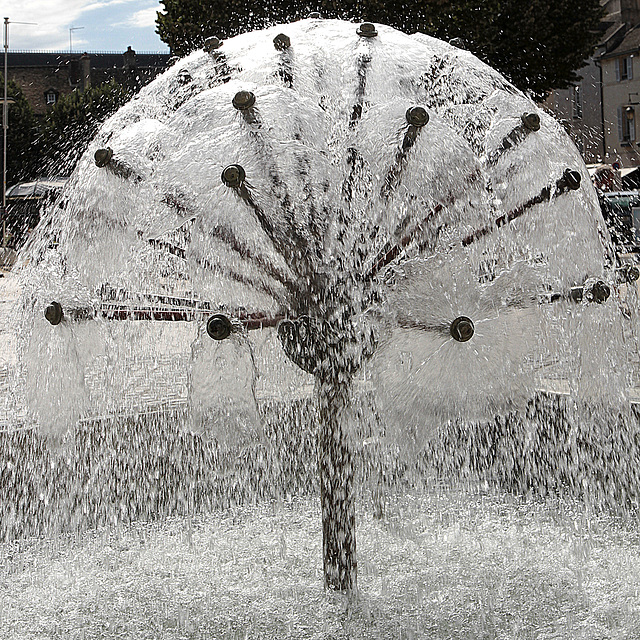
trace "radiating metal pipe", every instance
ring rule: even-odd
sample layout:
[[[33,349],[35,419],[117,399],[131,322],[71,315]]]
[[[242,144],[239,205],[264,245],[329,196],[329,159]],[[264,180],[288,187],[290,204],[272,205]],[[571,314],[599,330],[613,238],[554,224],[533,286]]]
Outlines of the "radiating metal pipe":
[[[556,181],[555,185],[549,185],[543,188],[540,193],[530,199],[519,207],[497,218],[492,225],[480,229],[465,237],[462,241],[462,246],[467,246],[482,237],[498,229],[512,221],[520,217],[530,209],[537,205],[550,200],[569,191],[576,190],[580,187],[581,180],[581,176],[579,172],[566,168],[561,178]]]
[[[500,157],[526,139],[532,133],[539,131],[541,124],[540,116],[534,112],[522,114],[520,124],[515,127],[502,141],[498,148],[491,153],[486,163],[492,165],[496,163]]]
[[[410,150],[414,145],[422,128],[429,122],[429,113],[424,107],[420,106],[409,107],[405,115],[406,120],[409,125],[405,133],[399,150],[398,150],[394,164],[387,173],[380,194],[382,198],[387,199],[400,184],[402,173],[406,165],[407,157]]]
[[[112,173],[123,179],[132,179],[137,182],[142,180],[142,177],[128,165],[114,156],[114,151],[109,147],[99,149],[95,152],[94,157],[95,165],[100,168],[105,168]]]
[[[250,125],[260,127],[261,123],[258,111],[255,107],[256,101],[255,95],[249,91],[243,90],[236,93],[232,101],[233,106],[241,113],[245,121]]]
[[[91,307],[80,307],[63,310],[60,304],[56,302],[52,302],[45,311],[45,317],[54,326],[58,324],[66,317],[76,321],[86,321],[101,317],[111,321],[196,321],[205,318],[216,317],[223,314],[210,315],[214,304],[195,301],[188,305],[173,307],[169,305],[165,306],[133,306],[120,303],[111,303],[107,301],[101,303],[97,308]],[[246,330],[254,330],[275,327],[283,320],[284,316],[279,314],[272,315],[262,312],[247,312],[243,310],[237,310],[226,316],[231,324],[236,324]]]
[[[176,77],[178,84],[182,85],[186,85],[192,82],[193,78],[187,69],[182,69],[178,72]]]

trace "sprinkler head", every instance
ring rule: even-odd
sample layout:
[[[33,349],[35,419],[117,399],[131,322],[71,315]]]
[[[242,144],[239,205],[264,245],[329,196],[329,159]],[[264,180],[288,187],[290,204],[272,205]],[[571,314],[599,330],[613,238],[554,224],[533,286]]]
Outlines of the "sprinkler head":
[[[474,334],[474,325],[471,319],[464,316],[460,316],[451,323],[450,330],[450,334],[457,342],[465,342],[471,339]]]
[[[231,334],[232,326],[229,318],[221,314],[217,314],[212,316],[211,316],[207,322],[206,329],[209,336],[215,340],[224,340]]]
[[[57,301],[52,301],[46,308],[44,314],[45,318],[49,321],[51,325],[59,325],[63,318],[63,310],[61,306]]]
[[[579,172],[571,169],[566,169],[560,181],[560,186],[567,189],[571,190],[575,190],[579,189],[581,181],[581,176]]]
[[[636,282],[640,277],[640,268],[636,265],[628,264],[624,264],[618,271],[621,279],[629,283]]]
[[[107,166],[113,157],[113,151],[110,147],[98,149],[95,153],[94,156],[95,163],[97,167],[103,168]]]
[[[576,302],[580,302],[583,300],[584,292],[584,287],[581,286],[571,287],[569,294],[570,299]]]
[[[315,12],[310,12],[307,17],[309,19],[321,19],[322,16],[321,16],[320,12],[314,11]]]
[[[213,36],[206,39],[204,43],[203,48],[205,52],[211,53],[218,49],[222,46],[223,42],[217,36]]]
[[[179,84],[184,85],[188,84],[192,81],[192,77],[189,72],[189,71],[185,69],[181,69],[178,73],[177,76],[177,80]]]
[[[234,188],[240,187],[245,180],[246,174],[242,166],[235,164],[226,167],[221,174],[222,181],[226,186]]]
[[[587,299],[596,303],[601,304],[605,302],[610,296],[611,291],[609,286],[603,281],[598,280],[600,281],[596,281],[587,293]]]
[[[233,98],[232,103],[235,108],[239,110],[245,110],[253,107],[256,101],[255,95],[251,92],[242,90],[237,93]]]
[[[357,30],[357,34],[362,37],[374,37],[378,35],[378,33],[375,27],[372,23],[365,22],[360,25]]]
[[[534,132],[540,130],[540,116],[536,113],[524,113],[521,117],[522,122],[525,128],[530,131]]]
[[[275,49],[279,51],[283,51],[287,49],[291,46],[291,40],[286,34],[280,34],[275,37],[273,41]]]
[[[292,341],[296,338],[296,326],[292,320],[287,319],[283,319],[278,323],[277,328],[277,334],[281,340]]]
[[[406,113],[406,119],[409,124],[417,127],[421,127],[427,124],[429,120],[429,115],[425,108],[419,106],[415,106],[408,109]]]

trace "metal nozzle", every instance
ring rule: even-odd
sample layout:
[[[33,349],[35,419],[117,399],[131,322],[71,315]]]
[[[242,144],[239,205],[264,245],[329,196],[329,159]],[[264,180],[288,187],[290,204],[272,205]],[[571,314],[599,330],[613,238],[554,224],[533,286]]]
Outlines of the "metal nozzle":
[[[417,127],[421,127],[427,124],[429,120],[429,115],[426,109],[420,106],[415,106],[408,109],[406,113],[406,119],[408,123],[412,125]]]
[[[245,110],[253,107],[256,101],[255,95],[249,91],[242,90],[237,93],[233,98],[232,103],[235,108],[239,110]]]
[[[625,281],[628,283],[636,282],[640,277],[640,269],[637,265],[631,264],[625,264],[616,271],[620,280]]]
[[[217,36],[213,36],[206,39],[203,46],[204,52],[211,53],[218,49],[222,46],[223,42]]]
[[[534,132],[539,130],[541,125],[540,117],[537,113],[531,112],[533,113],[524,113],[521,117],[522,122],[525,128],[530,131]]]
[[[586,293],[587,300],[595,302],[601,304],[605,302],[610,296],[611,291],[609,286],[603,281],[600,280],[595,282],[592,286]]]
[[[565,188],[571,190],[575,190],[579,189],[581,182],[581,176],[579,172],[571,169],[566,169],[563,174],[562,178],[558,182],[558,186],[561,188]]]
[[[191,75],[187,69],[182,69],[178,72],[177,77],[177,82],[182,85],[185,85],[191,82],[193,79]]]
[[[275,37],[273,41],[275,49],[279,51],[283,51],[287,49],[291,46],[291,42],[290,37],[284,34],[280,34]]]
[[[113,157],[113,151],[110,147],[98,149],[95,153],[94,156],[95,163],[97,167],[103,168],[107,166]]]
[[[44,314],[45,318],[49,321],[51,325],[58,325],[62,320],[64,315],[63,310],[59,302],[53,301],[46,308]]]
[[[231,334],[232,328],[232,324],[228,317],[221,314],[217,314],[210,317],[206,326],[207,333],[213,340],[222,340],[227,338]]]
[[[450,330],[451,335],[457,342],[465,342],[471,339],[474,334],[474,325],[471,319],[464,316],[460,316],[451,323]]]
[[[247,176],[242,166],[235,164],[228,166],[223,170],[221,178],[223,183],[227,186],[233,188],[241,186]]]
[[[378,35],[378,33],[373,23],[365,22],[360,25],[357,30],[357,34],[362,37],[374,37]]]

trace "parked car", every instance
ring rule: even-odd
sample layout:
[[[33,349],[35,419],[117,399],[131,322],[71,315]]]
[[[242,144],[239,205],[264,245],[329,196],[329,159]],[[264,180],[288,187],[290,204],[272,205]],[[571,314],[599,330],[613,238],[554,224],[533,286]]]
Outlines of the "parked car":
[[[39,179],[32,182],[26,182],[17,184],[8,189],[6,194],[7,208],[6,224],[7,244],[10,248],[18,249],[24,244],[29,234],[38,224],[42,208],[57,197],[69,178],[65,177]]]
[[[604,219],[616,248],[618,254],[640,253],[640,191],[599,192],[599,199]]]

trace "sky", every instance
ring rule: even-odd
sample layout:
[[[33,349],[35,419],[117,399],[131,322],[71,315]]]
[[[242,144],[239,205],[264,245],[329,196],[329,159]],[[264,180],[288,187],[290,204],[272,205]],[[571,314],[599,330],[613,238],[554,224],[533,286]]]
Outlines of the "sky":
[[[125,51],[129,45],[138,52],[149,51],[169,51],[155,32],[156,11],[164,9],[158,0],[0,0],[0,18],[9,17],[9,31],[8,35],[9,51],[29,50],[69,51],[71,28],[71,44],[73,52]],[[37,23],[33,24],[19,24],[20,22]]]

